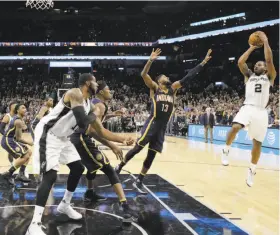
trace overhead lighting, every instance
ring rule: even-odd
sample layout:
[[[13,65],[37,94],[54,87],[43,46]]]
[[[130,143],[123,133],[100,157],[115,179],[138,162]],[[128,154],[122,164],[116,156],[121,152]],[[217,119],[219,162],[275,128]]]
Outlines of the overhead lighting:
[[[231,57],[230,56],[229,61],[234,61],[235,59],[235,57]]]
[[[17,69],[18,71],[22,71],[24,69],[22,67],[18,67]]]
[[[190,60],[185,60],[185,62],[197,61],[197,59],[188,59]]]
[[[125,69],[121,67],[117,68],[121,71]]]

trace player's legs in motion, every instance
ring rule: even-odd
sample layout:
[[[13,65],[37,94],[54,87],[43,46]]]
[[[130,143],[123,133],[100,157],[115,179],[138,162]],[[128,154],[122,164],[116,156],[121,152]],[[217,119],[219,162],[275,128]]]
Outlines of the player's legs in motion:
[[[230,147],[234,140],[237,134],[243,127],[242,125],[238,123],[234,123],[232,126],[232,127],[228,133],[226,141],[226,145],[223,150],[222,157],[222,163],[225,167],[226,166],[229,164],[228,158]]]
[[[8,159],[12,167],[13,163],[13,156],[10,154],[8,154]]]

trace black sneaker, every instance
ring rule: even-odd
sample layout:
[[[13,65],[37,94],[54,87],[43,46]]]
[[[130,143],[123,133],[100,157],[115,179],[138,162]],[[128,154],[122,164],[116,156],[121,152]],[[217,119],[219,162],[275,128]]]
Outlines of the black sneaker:
[[[31,179],[27,178],[23,172],[19,172],[19,173],[16,177],[15,179],[24,183],[28,183],[31,182]]]
[[[96,194],[97,193],[92,190],[87,190],[84,195],[84,201],[87,202],[91,202],[104,201],[108,199],[100,195]]]
[[[139,193],[147,195],[145,194],[148,194],[148,192],[144,189],[143,184],[138,178],[132,185]]]
[[[121,205],[123,213],[123,221],[121,221],[125,224],[129,224],[133,222],[136,222],[137,221],[139,216],[138,217],[138,212],[132,209],[127,202],[123,202],[125,203],[121,203]]]
[[[6,172],[2,174],[2,177],[6,180],[7,180],[10,185],[14,186],[15,185],[13,175],[10,174],[10,172]]]

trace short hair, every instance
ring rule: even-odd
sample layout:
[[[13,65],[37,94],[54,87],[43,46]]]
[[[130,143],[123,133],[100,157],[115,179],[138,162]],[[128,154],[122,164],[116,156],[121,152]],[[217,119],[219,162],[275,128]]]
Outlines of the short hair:
[[[20,107],[21,106],[25,104],[20,103],[16,105],[15,107],[15,111],[16,115],[18,111]]]
[[[12,104],[13,105],[18,103],[16,101],[12,101],[9,105],[9,110],[11,111]]]
[[[84,73],[82,74],[81,74],[78,81],[78,85],[81,86],[85,85],[87,81],[91,80],[91,79],[93,75],[89,73]]]
[[[103,80],[99,80],[98,82],[97,80],[98,86],[97,93],[98,93],[104,89],[107,85],[107,83]]]
[[[50,99],[54,99],[50,96],[49,96],[45,98],[45,101],[48,101]]]

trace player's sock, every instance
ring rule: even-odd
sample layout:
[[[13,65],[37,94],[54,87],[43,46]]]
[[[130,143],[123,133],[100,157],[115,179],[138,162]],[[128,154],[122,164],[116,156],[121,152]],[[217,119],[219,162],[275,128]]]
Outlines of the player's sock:
[[[251,169],[254,174],[256,170],[256,166],[258,165],[251,163],[250,165],[250,169]]]
[[[13,173],[18,169],[14,166],[13,166],[7,171],[11,174],[9,175],[13,175]]]
[[[119,201],[121,205],[124,204],[128,203],[127,202],[127,200],[125,199],[120,199]]]
[[[23,164],[20,168],[20,172],[23,173],[25,172],[26,166],[24,165]]]
[[[36,204],[33,217],[32,222],[39,223],[41,222],[42,216],[44,211],[44,207],[38,206]]]
[[[66,189],[63,199],[66,203],[70,203],[71,200],[73,196],[74,192],[71,192]]]

